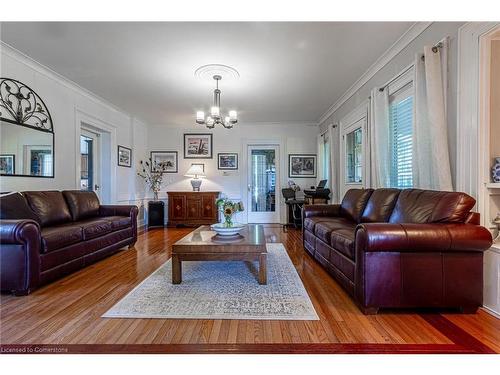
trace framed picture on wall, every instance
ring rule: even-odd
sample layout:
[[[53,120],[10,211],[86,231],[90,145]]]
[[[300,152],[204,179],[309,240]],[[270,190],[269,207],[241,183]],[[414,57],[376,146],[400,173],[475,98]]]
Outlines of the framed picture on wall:
[[[0,174],[15,174],[15,155],[13,154],[1,154],[0,157]]]
[[[236,153],[218,153],[218,169],[221,170],[237,170],[238,168],[238,154]]]
[[[317,156],[314,154],[289,154],[289,178],[316,178],[316,162]]]
[[[209,133],[205,133],[203,134],[184,134],[184,159],[213,159],[213,135]]]
[[[165,173],[178,173],[178,151],[150,151],[151,163],[151,170],[159,170]]]
[[[118,145],[118,166],[128,167],[130,168],[131,167],[132,159],[132,150],[129,148],[122,146]]]

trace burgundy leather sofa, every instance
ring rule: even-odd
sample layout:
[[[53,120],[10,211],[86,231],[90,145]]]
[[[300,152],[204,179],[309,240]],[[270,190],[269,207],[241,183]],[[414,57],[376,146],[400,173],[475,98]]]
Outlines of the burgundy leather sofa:
[[[79,191],[28,191],[0,196],[0,252],[1,288],[2,292],[10,292],[16,295],[24,295],[41,285],[73,272],[117,251],[124,246],[133,246],[137,239],[137,216],[138,210],[136,206],[101,205],[95,193]]]
[[[471,212],[476,200],[464,193],[432,191],[413,189],[404,190],[392,189],[352,189],[347,192],[340,205],[305,205],[303,211],[303,240],[305,250],[321,264],[343,287],[353,298],[365,314],[377,313],[379,308],[457,308],[464,312],[474,312],[482,305],[483,285],[483,252],[491,246],[492,238],[489,231],[479,225],[479,214]]]

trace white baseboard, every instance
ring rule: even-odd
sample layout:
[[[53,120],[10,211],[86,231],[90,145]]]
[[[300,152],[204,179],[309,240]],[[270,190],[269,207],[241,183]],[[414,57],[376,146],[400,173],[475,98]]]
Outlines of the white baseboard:
[[[486,306],[481,307],[481,309],[482,309],[489,314],[495,317],[500,319],[500,312],[494,310]]]

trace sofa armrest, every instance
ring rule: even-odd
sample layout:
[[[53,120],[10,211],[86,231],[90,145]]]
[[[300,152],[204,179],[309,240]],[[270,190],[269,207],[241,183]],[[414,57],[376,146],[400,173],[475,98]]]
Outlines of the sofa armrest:
[[[0,248],[1,290],[12,292],[21,295],[27,294],[39,284],[40,270],[40,255],[41,237],[39,224],[32,220],[0,220]]]
[[[340,204],[332,204],[328,205],[324,204],[318,204],[314,205],[303,205],[303,218],[314,217],[331,217],[340,216]]]
[[[472,252],[482,252],[490,248],[492,243],[492,237],[490,232],[485,228],[477,225],[457,223],[449,224],[401,224],[379,223],[370,223],[357,225],[355,238],[356,246],[356,252],[360,251],[369,252]]]
[[[134,205],[100,205],[99,212],[99,216],[129,216],[133,218],[136,218],[138,214],[138,207]]]
[[[0,220],[0,243],[5,244],[19,244],[21,245],[34,240],[40,242],[40,228],[38,223],[33,220],[25,219],[21,219],[17,220]]]

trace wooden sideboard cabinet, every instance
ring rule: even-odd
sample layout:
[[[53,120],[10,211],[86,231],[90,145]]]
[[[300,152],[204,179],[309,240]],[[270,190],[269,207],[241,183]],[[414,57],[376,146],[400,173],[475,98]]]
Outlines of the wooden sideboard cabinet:
[[[183,226],[195,226],[211,224],[218,222],[218,211],[215,202],[220,193],[218,192],[167,192],[168,196],[168,221],[167,225],[170,227]]]

